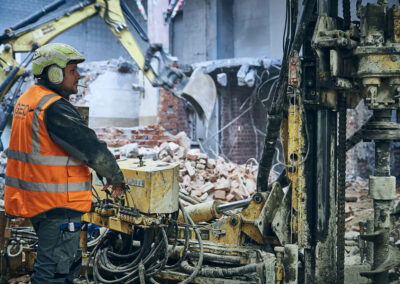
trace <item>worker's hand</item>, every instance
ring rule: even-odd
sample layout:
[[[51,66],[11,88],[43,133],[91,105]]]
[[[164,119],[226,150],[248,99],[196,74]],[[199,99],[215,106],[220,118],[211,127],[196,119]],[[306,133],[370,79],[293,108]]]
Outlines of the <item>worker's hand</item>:
[[[123,191],[123,185],[126,184],[126,179],[124,179],[124,181],[122,183],[114,185],[111,185],[111,192],[110,194],[112,198],[119,197],[122,195]],[[103,187],[102,191],[106,191],[110,186],[110,182],[107,178],[107,184]]]

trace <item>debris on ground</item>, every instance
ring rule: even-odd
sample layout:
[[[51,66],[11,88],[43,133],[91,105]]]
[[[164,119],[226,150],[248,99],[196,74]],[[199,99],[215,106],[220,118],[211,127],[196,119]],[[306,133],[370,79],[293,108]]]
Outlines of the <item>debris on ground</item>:
[[[179,173],[180,193],[188,197],[196,202],[203,202],[211,200],[217,200],[221,202],[229,202],[246,199],[256,192],[256,181],[257,167],[253,161],[250,162],[246,165],[239,165],[221,157],[209,157],[206,153],[202,153],[199,149],[190,149],[191,143],[185,132],[181,132],[174,136],[170,135],[157,125],[150,125],[146,127],[124,128],[99,128],[95,129],[100,139],[105,141],[113,152],[116,157],[121,159],[128,158],[135,158],[140,154],[145,159],[160,160],[164,162],[172,162],[179,163],[180,169]]]

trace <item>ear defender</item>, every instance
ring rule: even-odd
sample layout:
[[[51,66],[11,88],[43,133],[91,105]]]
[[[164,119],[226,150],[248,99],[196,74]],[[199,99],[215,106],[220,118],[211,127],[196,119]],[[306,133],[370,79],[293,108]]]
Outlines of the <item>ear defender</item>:
[[[56,65],[53,65],[48,68],[47,76],[48,74],[48,79],[51,83],[55,84],[59,84],[62,83],[63,79],[63,71],[60,67]]]

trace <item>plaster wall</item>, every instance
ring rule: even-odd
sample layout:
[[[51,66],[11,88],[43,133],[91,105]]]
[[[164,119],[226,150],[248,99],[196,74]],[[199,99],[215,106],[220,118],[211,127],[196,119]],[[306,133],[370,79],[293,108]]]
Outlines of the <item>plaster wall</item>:
[[[196,1],[186,1],[182,13],[173,20],[171,52],[185,63],[189,64],[202,61],[239,57],[265,57],[280,58],[282,54],[282,39],[285,15],[285,1],[248,0],[244,1],[238,0],[200,0]]]
[[[90,86],[90,92],[87,96],[87,100],[89,101],[89,125],[91,128],[96,127],[109,127],[113,126],[120,127],[130,127],[137,126],[139,121],[139,112],[138,108],[139,102],[139,92],[133,90],[131,86],[133,80],[136,74],[128,73],[123,74],[121,73],[111,71],[107,71],[98,77]]]
[[[269,39],[270,30],[268,24],[270,1],[254,0],[250,0],[246,1],[234,1],[233,9],[234,37],[234,57],[262,57],[268,55],[270,50],[270,37]]]

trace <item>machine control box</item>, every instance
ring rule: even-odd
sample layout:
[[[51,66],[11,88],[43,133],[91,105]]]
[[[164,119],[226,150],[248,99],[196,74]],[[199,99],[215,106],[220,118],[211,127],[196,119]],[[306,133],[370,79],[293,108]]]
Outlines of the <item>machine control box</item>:
[[[129,205],[132,207],[136,207],[141,213],[149,214],[162,213],[171,213],[177,211],[179,207],[178,203],[179,199],[179,182],[178,184],[179,167],[179,163],[168,163],[160,161],[144,160],[142,166],[138,159],[126,159],[128,160],[119,161],[118,163],[127,181],[130,191],[127,195]]]

